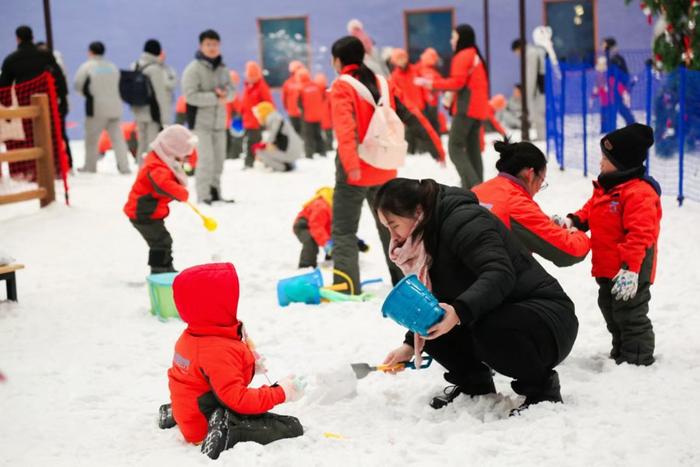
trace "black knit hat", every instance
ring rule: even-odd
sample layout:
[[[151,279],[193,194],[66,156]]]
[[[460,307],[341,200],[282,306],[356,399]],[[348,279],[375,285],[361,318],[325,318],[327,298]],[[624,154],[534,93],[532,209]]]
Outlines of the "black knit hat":
[[[642,124],[634,123],[623,128],[613,131],[602,138],[600,143],[602,152],[618,169],[622,170],[635,168],[643,165],[646,159],[648,149],[654,144],[654,137],[652,128]]]
[[[151,39],[147,40],[144,46],[144,51],[153,55],[158,56],[161,54],[161,45],[159,41],[155,39]]]

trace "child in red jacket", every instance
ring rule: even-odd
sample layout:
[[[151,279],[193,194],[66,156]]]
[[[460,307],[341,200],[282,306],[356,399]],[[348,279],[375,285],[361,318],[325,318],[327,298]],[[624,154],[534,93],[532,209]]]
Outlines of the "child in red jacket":
[[[185,157],[193,152],[197,139],[188,129],[181,125],[172,125],[161,131],[151,145],[152,150],[146,157],[129,194],[128,200],[123,209],[133,225],[146,241],[150,249],[148,262],[152,273],[174,272],[172,253],[172,238],[164,224],[164,218],[169,215],[168,204],[174,200],[183,202],[188,200],[187,177],[182,166]]]
[[[197,444],[202,443],[202,452],[215,460],[223,450],[232,448],[236,443],[250,441],[265,444],[281,439],[302,436],[303,428],[295,417],[274,414],[267,412],[277,405],[297,400],[302,396],[305,383],[292,375],[271,386],[248,388],[257,370],[265,372],[260,357],[251,350],[241,323],[236,317],[239,295],[239,281],[234,267],[230,262],[195,266],[182,271],[176,278],[173,285],[174,300],[181,318],[188,325],[176,343],[172,366],[168,371],[172,415],[186,441]]]
[[[650,288],[655,276],[657,245],[662,213],[660,198],[660,187],[654,179],[645,175],[644,161],[648,150],[654,143],[653,132],[650,127],[636,123],[607,134],[601,141],[602,154],[600,175],[594,185],[593,195],[580,211],[568,215],[567,224],[584,231],[591,230],[592,272],[599,286],[598,303],[612,337],[612,348],[610,355],[618,364],[625,362],[638,365],[651,365],[654,361],[655,339],[652,324],[647,315],[649,310]]]

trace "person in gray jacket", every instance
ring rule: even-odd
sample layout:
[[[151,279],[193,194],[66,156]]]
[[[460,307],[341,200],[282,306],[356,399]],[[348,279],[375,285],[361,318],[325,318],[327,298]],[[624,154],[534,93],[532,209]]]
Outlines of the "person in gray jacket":
[[[526,44],[526,83],[527,89],[523,90],[526,99],[530,121],[537,133],[537,137],[532,139],[544,140],[546,136],[545,109],[545,90],[544,85],[546,61],[546,51],[541,47],[529,44]],[[517,39],[512,42],[511,50],[519,56],[522,45],[521,39]]]
[[[74,85],[75,90],[86,98],[85,121],[85,160],[84,167],[78,170],[82,172],[96,173],[98,153],[98,142],[100,134],[104,129],[108,132],[117,161],[117,167],[120,173],[125,174],[130,173],[129,165],[127,157],[127,146],[120,125],[123,107],[119,92],[119,87],[120,72],[114,64],[104,59],[105,47],[102,42],[96,41],[89,44],[88,55],[89,59],[79,67],[76,73]]]
[[[256,154],[263,163],[274,171],[284,172],[293,170],[295,166],[294,162],[304,155],[304,144],[289,121],[283,118],[270,102],[262,102],[253,108],[253,113],[265,131],[265,134],[261,142],[257,144]]]
[[[169,124],[172,118],[171,99],[168,87],[169,82],[168,71],[161,61],[161,44],[156,39],[149,39],[144,46],[144,51],[138,61],[132,65],[132,69],[141,71],[150,81],[154,99],[149,106],[132,106],[132,110],[137,125],[138,137],[137,162],[141,165],[145,154],[149,152],[149,144],[153,142],[160,131]]]
[[[228,70],[222,60],[220,53],[220,38],[217,32],[210,29],[199,34],[199,49],[193,61],[184,70],[182,78],[182,86],[187,104],[187,119],[189,128],[193,130],[199,140],[197,169],[195,175],[197,196],[199,201],[209,204],[216,201],[222,201],[220,180],[226,154],[226,102],[232,98],[233,89]]]

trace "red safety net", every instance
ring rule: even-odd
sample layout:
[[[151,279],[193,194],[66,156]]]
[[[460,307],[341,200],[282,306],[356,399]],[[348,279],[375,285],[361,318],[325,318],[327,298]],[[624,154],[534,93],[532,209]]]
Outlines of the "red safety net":
[[[49,99],[49,106],[50,122],[53,146],[53,155],[56,177],[63,181],[66,205],[69,201],[69,189],[67,179],[68,169],[68,162],[65,144],[62,135],[60,118],[54,80],[53,76],[49,72],[45,72],[35,78],[13,86],[0,88],[0,103],[6,107],[12,106],[12,91],[16,94],[18,106],[30,106],[31,95],[47,94]],[[36,182],[36,160],[8,163],[11,178],[32,182]],[[8,150],[35,147],[32,119],[23,119],[23,126],[26,140],[20,141],[6,141],[5,144]]]

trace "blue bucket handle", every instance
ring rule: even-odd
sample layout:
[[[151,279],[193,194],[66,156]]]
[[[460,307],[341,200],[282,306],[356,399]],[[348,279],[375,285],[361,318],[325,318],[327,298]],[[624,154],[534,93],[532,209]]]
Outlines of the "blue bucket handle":
[[[425,356],[420,366],[421,367],[416,368],[415,361],[416,360],[412,360],[410,361],[405,363],[405,367],[407,368],[414,369],[423,369],[427,368],[431,365],[433,361],[433,357],[431,356]]]

